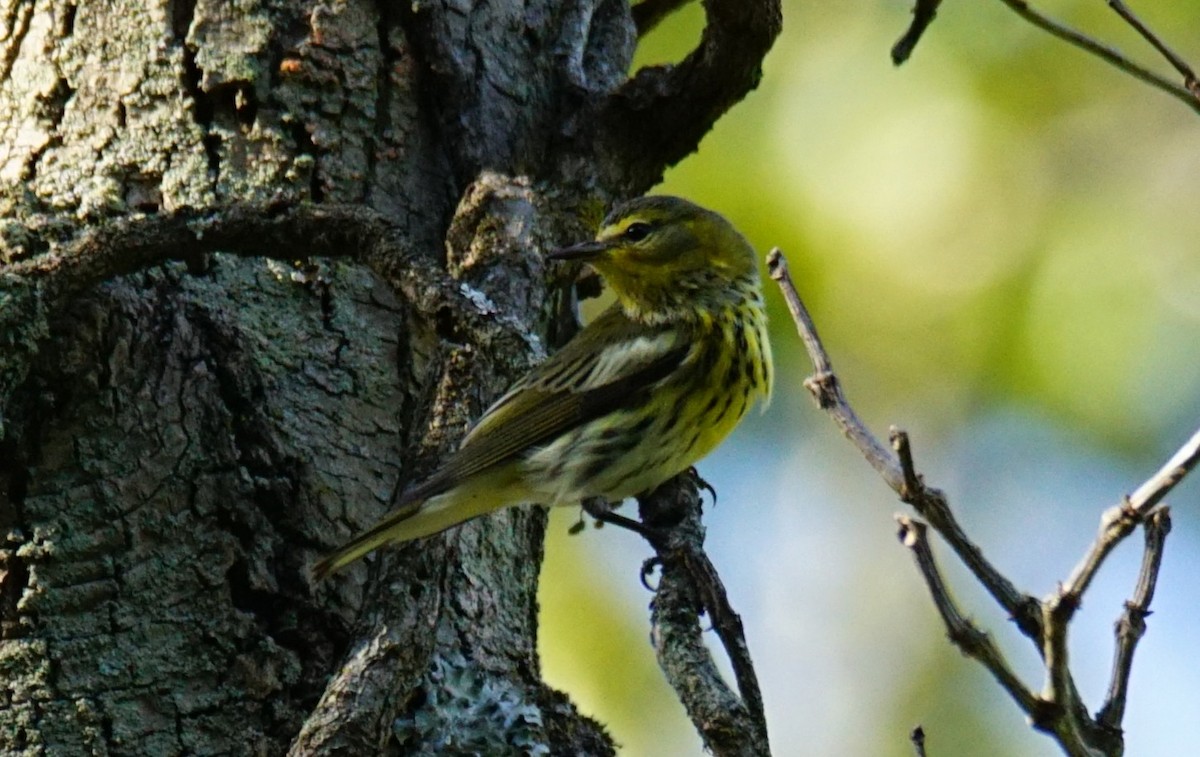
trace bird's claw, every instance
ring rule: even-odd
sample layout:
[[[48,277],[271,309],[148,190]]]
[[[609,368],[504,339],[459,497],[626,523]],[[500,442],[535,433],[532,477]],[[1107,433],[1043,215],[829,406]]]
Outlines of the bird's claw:
[[[698,488],[708,492],[712,499],[714,509],[717,504],[717,493],[714,487],[705,479],[700,475],[696,467],[692,466],[690,469],[691,474],[693,475]]]
[[[652,586],[650,582],[650,575],[657,569],[661,568],[663,560],[660,557],[656,556],[647,559],[643,562],[640,573],[640,579],[643,586],[648,590],[652,592],[657,592],[657,586]]]

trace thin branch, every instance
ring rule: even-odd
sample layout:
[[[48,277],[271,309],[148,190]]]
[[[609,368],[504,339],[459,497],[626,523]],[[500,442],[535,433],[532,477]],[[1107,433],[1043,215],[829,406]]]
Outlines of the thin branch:
[[[898,431],[893,433],[893,443],[903,454],[897,454],[887,448],[871,433],[846,400],[827,353],[792,281],[782,252],[777,247],[767,256],[767,266],[771,276],[779,285],[816,372],[805,384],[821,408],[826,411],[889,486],[932,525],[982,584],[1011,616],[1023,633],[1041,645],[1041,604],[1033,597],[1020,591],[987,560],[978,546],[969,539],[953,515],[943,492],[925,485],[913,467],[907,436]]]
[[[1060,22],[1054,20],[1032,8],[1025,0],[999,0],[1004,4],[1030,23],[1048,33],[1101,59],[1133,77],[1178,99],[1194,110],[1200,113],[1200,95],[1153,72],[1131,61],[1118,51],[1095,40]]]
[[[1140,34],[1148,42],[1184,77],[1184,87],[1196,97],[1200,97],[1200,85],[1192,68],[1151,30],[1120,0],[1108,0],[1108,5]]]
[[[1039,709],[1031,715],[1031,721],[1035,728],[1053,734],[1066,753],[1075,757],[1099,757],[1114,753],[1111,735],[1100,729],[1090,715],[1074,682],[1070,667],[1068,640],[1069,623],[1079,604],[1070,597],[1056,592],[1041,604],[1043,615],[1043,639],[1040,651],[1046,672],[1046,681],[1039,703]]]
[[[965,655],[980,662],[1025,713],[1036,728],[1052,733],[1066,752],[1073,757],[1101,757],[1102,753],[1092,748],[1090,738],[1094,730],[1086,712],[1081,704],[1067,665],[1065,625],[1053,626],[1061,635],[1052,633],[1048,624],[1045,640],[1047,650],[1044,654],[1052,683],[1040,698],[1021,682],[989,635],[964,617],[950,596],[932,555],[927,537],[925,523],[898,514],[899,536],[902,543],[911,550],[951,640]]]
[[[746,641],[740,616],[732,608],[722,582],[712,562],[704,552],[686,553],[689,572],[700,593],[704,609],[730,660],[739,692],[746,707],[758,726],[758,730],[765,739],[766,733],[766,721],[761,692]]]
[[[1124,612],[1115,625],[1116,645],[1112,675],[1106,699],[1096,718],[1102,727],[1113,732],[1120,732],[1123,719],[1134,654],[1138,643],[1146,630],[1145,620],[1150,614],[1149,608],[1152,601],[1161,564],[1166,537],[1171,529],[1169,509],[1164,506],[1153,511],[1145,522],[1145,549],[1136,589],[1131,600],[1126,602]]]
[[[849,439],[856,445],[889,486],[898,492],[903,488],[904,477],[892,453],[872,435],[845,398],[827,352],[824,348],[814,323],[792,282],[785,257],[777,247],[768,254],[767,264],[770,277],[777,282],[814,368],[814,375],[805,380],[804,385],[812,393],[820,408],[827,411]]]
[[[644,1],[632,7],[631,12],[639,38],[646,35],[668,16],[694,0],[642,0]]]
[[[1065,602],[1060,594],[1043,603],[1044,621],[1044,638],[1042,654],[1046,671],[1046,684],[1041,698],[1051,706],[1034,722],[1034,726],[1053,732],[1072,742],[1082,741],[1072,719],[1064,716],[1073,708],[1076,692],[1070,672],[1067,639],[1069,620],[1074,611],[1074,607]]]
[[[910,733],[910,741],[914,748],[915,757],[926,757],[926,753],[925,742],[926,736],[922,726],[918,725]]]
[[[1144,516],[1168,494],[1200,461],[1200,430],[1197,430],[1163,466],[1128,497],[1128,504]]]
[[[936,17],[937,10],[942,0],[916,0],[913,12],[913,19],[909,27],[899,40],[892,46],[891,55],[893,64],[899,66],[907,60],[926,29]]]
[[[1160,469],[1119,504],[1109,509],[1102,515],[1099,533],[1091,548],[1057,592],[1065,604],[1063,610],[1070,610],[1064,619],[1069,621],[1072,613],[1097,572],[1109,554],[1137,525],[1145,520],[1154,507],[1200,462],[1200,430],[1198,430]]]
[[[787,271],[786,261],[777,249],[768,256],[769,274],[778,282],[818,375],[805,382],[817,401],[836,422],[893,489],[937,530],[983,585],[1009,613],[1042,654],[1048,675],[1043,696],[1033,695],[1010,671],[987,636],[964,619],[950,600],[927,547],[922,547],[925,526],[902,517],[902,537],[912,549],[954,643],[984,664],[1024,710],[1038,729],[1052,733],[1067,754],[1088,757],[1120,751],[1120,737],[1091,719],[1074,684],[1068,663],[1067,630],[1080,596],[1109,549],[1145,516],[1145,509],[1157,503],[1200,459],[1200,432],[1130,498],[1127,504],[1110,515],[1091,555],[1059,592],[1042,602],[1021,593],[987,561],[956,520],[943,493],[926,485],[917,471],[908,434],[893,427],[890,434],[891,451],[886,451],[849,407],[819,337]]]
[[[889,429],[889,439],[899,461],[903,477],[902,489],[899,493],[902,500],[907,501],[918,497],[924,488],[924,484],[920,476],[916,471],[911,448],[911,444],[908,433],[892,425]]]
[[[964,618],[950,599],[927,544],[924,524],[900,515],[901,539],[911,548],[953,642],[967,654],[983,663],[1027,714],[1036,728],[1051,733],[1069,756],[1090,757],[1120,753],[1123,743],[1119,726],[1134,647],[1140,637],[1161,560],[1164,521],[1147,533],[1148,546],[1138,590],[1118,628],[1119,642],[1109,700],[1101,712],[1104,722],[1090,717],[1070,673],[1067,639],[1069,624],[1089,583],[1113,547],[1141,522],[1161,511],[1152,508],[1200,462],[1200,430],[1195,433],[1156,473],[1116,507],[1105,513],[1097,540],[1068,580],[1043,603],[1020,593],[990,565],[957,523],[942,492],[927,486],[915,467],[909,435],[893,426],[890,434],[891,452],[884,450],[849,407],[810,317],[796,291],[781,252],[775,248],[768,257],[768,270],[780,287],[818,375],[805,382],[819,404],[832,417],[899,496],[930,522],[990,593],[1010,612],[1021,630],[1035,642],[1046,667],[1046,684],[1041,696],[1034,695],[1012,673],[987,635]]]
[[[1060,620],[1064,624],[1069,622],[1080,603],[1083,594],[1087,589],[1104,561],[1111,552],[1142,520],[1140,512],[1127,501],[1104,512],[1101,517],[1101,525],[1096,540],[1065,582],[1060,585],[1056,598]]]
[[[690,471],[638,499],[642,523],[666,537],[651,542],[658,556],[650,562],[661,567],[661,575],[651,607],[652,638],[660,665],[710,752],[716,755],[770,755],[766,723],[759,686],[738,615],[732,610],[717,572],[703,551],[704,530],[700,520],[701,504],[695,473]],[[706,612],[731,661],[740,696],[729,689],[723,680],[702,637],[700,615]]]
[[[1075,609],[1060,593],[1050,596],[1042,605],[1043,613],[1044,640],[1042,651],[1046,673],[1046,683],[1040,699],[1040,708],[1030,717],[1034,727],[1053,735],[1065,752],[1072,757],[1103,757],[1121,752],[1120,742],[1113,743],[1112,735],[1100,729],[1090,716],[1075,685],[1070,671],[1068,641],[1069,620]]]
[[[1133,649],[1144,628],[1138,629],[1136,612],[1127,612],[1128,630],[1123,632],[1119,622],[1118,637],[1125,633],[1131,640],[1119,645],[1108,700],[1100,711],[1101,716],[1108,713],[1106,721],[1090,719],[1070,676],[1067,647],[1068,627],[1094,577],[1110,553],[1136,526],[1149,518],[1158,504],[1200,461],[1200,433],[1199,429],[1159,470],[1120,503],[1104,513],[1096,540],[1066,581],[1042,604],[1044,637],[1042,651],[1047,671],[1046,688],[1042,696],[1051,706],[1044,720],[1034,722],[1037,726],[1057,734],[1065,749],[1072,744],[1084,750],[1083,745],[1106,741],[1120,743],[1119,723],[1123,716],[1124,694],[1129,671],[1120,666],[1132,664]],[[1152,551],[1148,542],[1143,568],[1146,589],[1148,605],[1161,556],[1161,543]],[[1087,750],[1074,753],[1088,754]]]
[[[899,514],[896,519],[899,526],[898,537],[903,545],[911,550],[918,568],[930,592],[933,601],[946,627],[949,638],[965,655],[982,663],[1000,684],[1027,714],[1032,717],[1040,707],[1040,703],[1032,691],[1021,682],[989,635],[977,627],[963,615],[949,594],[935,561],[928,541],[925,523]]]

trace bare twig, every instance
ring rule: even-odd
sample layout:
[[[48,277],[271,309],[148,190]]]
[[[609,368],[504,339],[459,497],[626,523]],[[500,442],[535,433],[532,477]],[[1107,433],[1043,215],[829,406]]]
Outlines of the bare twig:
[[[1075,609],[1060,595],[1055,595],[1043,603],[1044,623],[1044,637],[1042,653],[1046,670],[1046,682],[1042,697],[1046,705],[1033,722],[1036,727],[1054,733],[1069,754],[1090,754],[1086,751],[1080,751],[1086,741],[1083,733],[1084,729],[1079,716],[1086,722],[1087,714],[1080,705],[1077,692],[1070,673],[1067,640],[1068,621]]]
[[[1062,23],[1054,20],[1034,9],[1024,0],[999,0],[1004,4],[1033,25],[1101,59],[1133,77],[1178,99],[1194,110],[1200,113],[1200,95],[1145,68],[1131,61],[1118,51],[1093,39]]]
[[[1036,696],[1019,679],[1009,666],[1003,655],[987,633],[977,627],[963,615],[949,594],[932,554],[926,532],[927,524],[904,515],[896,515],[899,526],[898,536],[902,544],[911,550],[919,570],[930,592],[933,601],[946,627],[949,638],[965,655],[978,661],[986,667],[993,676],[1027,714],[1033,715],[1040,706]]]
[[[890,432],[891,452],[875,439],[847,403],[811,319],[792,283],[782,254],[777,248],[768,255],[769,274],[778,282],[818,375],[805,382],[819,404],[835,421],[890,486],[938,531],[994,598],[1009,611],[1022,631],[1033,641],[1044,660],[1046,680],[1042,695],[1036,695],[1015,676],[987,634],[965,619],[950,598],[927,543],[925,523],[899,515],[901,539],[912,551],[952,641],[967,655],[982,662],[1028,716],[1035,727],[1052,734],[1064,751],[1073,757],[1099,757],[1123,752],[1120,724],[1133,651],[1141,635],[1161,560],[1162,542],[1169,524],[1164,508],[1154,509],[1166,494],[1200,461],[1200,430],[1179,449],[1165,465],[1120,504],[1105,513],[1096,542],[1060,589],[1041,602],[1020,592],[988,562],[960,528],[943,493],[926,485],[916,468],[908,435],[894,426]],[[1079,602],[1106,556],[1132,529],[1149,518],[1156,523],[1147,526],[1147,550],[1139,586],[1117,628],[1118,646],[1108,701],[1095,720],[1090,716],[1074,683],[1068,662],[1068,628]]]
[[[1153,597],[1161,564],[1165,539],[1171,528],[1169,509],[1165,505],[1153,511],[1145,522],[1145,549],[1136,589],[1131,600],[1125,603],[1125,610],[1115,625],[1116,647],[1112,674],[1106,700],[1096,716],[1101,727],[1119,733],[1122,724],[1134,653],[1137,645],[1146,629],[1145,619],[1150,615],[1149,607]]]
[[[932,22],[936,16],[936,12],[942,0],[916,0],[913,12],[913,19],[909,27],[899,40],[892,46],[891,55],[894,65],[900,65],[907,60],[926,29]]]
[[[910,741],[913,745],[914,749],[914,753],[916,757],[926,757],[925,741],[926,737],[922,726],[918,725],[911,730],[910,735]]]
[[[924,484],[913,468],[908,438],[896,432],[893,443],[902,446],[907,462],[902,464],[901,456],[888,449],[871,433],[846,400],[827,353],[789,275],[786,259],[777,247],[768,254],[767,263],[770,275],[779,285],[816,372],[805,384],[818,402],[892,489],[932,525],[983,585],[1009,614],[1024,633],[1041,645],[1041,607],[1035,598],[1020,591],[990,563],[957,523],[942,492]]]
[[[1111,735],[1101,730],[1090,716],[1074,682],[1069,663],[1068,637],[1069,621],[1078,605],[1068,597],[1056,592],[1041,603],[1043,615],[1043,641],[1040,649],[1046,673],[1046,681],[1037,709],[1031,715],[1031,723],[1037,728],[1053,735],[1067,754],[1076,757],[1099,757],[1114,753]]]
[[[1195,96],[1200,97],[1200,85],[1192,68],[1151,30],[1120,0],[1108,0],[1108,5],[1140,34],[1183,76],[1185,88]]]
[[[1200,430],[1198,430],[1158,471],[1119,504],[1109,509],[1102,515],[1100,531],[1091,548],[1057,592],[1065,601],[1064,611],[1068,611],[1064,620],[1069,621],[1071,614],[1105,559],[1111,552],[1153,509],[1200,461]]]
[[[903,483],[900,497],[904,502],[919,497],[924,485],[919,475],[916,471],[912,455],[911,446],[908,433],[892,425],[889,429],[889,439],[900,463],[903,476]]]
[[[828,411],[847,437],[855,444],[890,487],[899,492],[903,486],[903,476],[893,455],[869,431],[845,399],[828,355],[818,335],[816,327],[792,282],[785,257],[777,247],[767,255],[767,265],[771,278],[778,283],[814,368],[814,375],[805,381],[805,385],[822,409]]]
[[[1095,542],[1068,578],[1059,588],[1058,595],[1060,602],[1063,622],[1069,622],[1084,593],[1106,558],[1111,552],[1141,521],[1142,515],[1126,499],[1123,503],[1104,512],[1101,517],[1101,526]]]
[[[1197,430],[1163,466],[1128,497],[1128,504],[1144,516],[1168,494],[1200,461],[1200,430]]]
[[[1147,551],[1143,566],[1144,583],[1139,584],[1139,592],[1145,587],[1144,605],[1135,604],[1118,623],[1119,643],[1108,697],[1095,722],[1089,718],[1069,673],[1067,646],[1068,626],[1092,580],[1109,554],[1140,523],[1149,518],[1157,505],[1200,461],[1200,431],[1197,431],[1161,468],[1134,492],[1102,515],[1100,531],[1094,543],[1066,581],[1042,604],[1044,636],[1042,651],[1048,673],[1044,699],[1052,705],[1045,720],[1035,721],[1038,726],[1055,733],[1063,744],[1082,744],[1121,740],[1119,724],[1123,716],[1124,698],[1134,648],[1144,629],[1144,623],[1161,559],[1162,541],[1166,537],[1161,524],[1154,530],[1155,545],[1150,544],[1151,530],[1147,531]],[[1164,522],[1169,530],[1169,519]]]

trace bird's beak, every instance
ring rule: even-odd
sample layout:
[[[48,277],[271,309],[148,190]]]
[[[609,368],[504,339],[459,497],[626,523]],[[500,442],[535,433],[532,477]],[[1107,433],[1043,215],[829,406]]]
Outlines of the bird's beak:
[[[595,260],[608,250],[608,244],[598,241],[588,241],[551,251],[547,256],[549,260],[572,261],[580,261],[589,262]]]

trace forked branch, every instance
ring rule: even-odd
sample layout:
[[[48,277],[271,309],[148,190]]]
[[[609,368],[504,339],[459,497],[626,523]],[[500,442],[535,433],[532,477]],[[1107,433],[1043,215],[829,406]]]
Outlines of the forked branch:
[[[1006,6],[1036,27],[1098,58],[1141,81],[1174,97],[1200,114],[1200,92],[1197,88],[1195,77],[1185,65],[1182,70],[1175,62],[1183,62],[1163,44],[1139,22],[1132,25],[1146,38],[1184,74],[1185,82],[1181,85],[1134,62],[1119,51],[1035,9],[1025,0],[999,0]],[[1128,22],[1133,23],[1134,16],[1121,3],[1110,0],[1109,4]]]
[[[1161,562],[1164,541],[1170,526],[1167,508],[1158,504],[1200,461],[1200,430],[1167,463],[1121,503],[1104,514],[1098,536],[1083,559],[1059,589],[1041,602],[1019,591],[987,561],[959,525],[944,494],[927,486],[916,468],[908,435],[894,426],[890,433],[891,450],[886,449],[870,432],[849,405],[813,323],[790,278],[784,258],[777,248],[767,257],[770,274],[779,285],[814,366],[815,375],[805,382],[818,404],[829,415],[898,496],[931,524],[995,599],[1006,609],[1043,658],[1047,680],[1041,694],[1037,694],[1017,677],[989,636],[964,616],[950,596],[927,541],[925,522],[899,515],[900,539],[912,552],[953,644],[985,666],[1037,728],[1051,734],[1067,754],[1077,757],[1093,757],[1122,754],[1124,746],[1121,725],[1134,651],[1143,633]],[[1116,627],[1117,644],[1110,687],[1104,705],[1094,718],[1089,714],[1074,683],[1068,653],[1068,625],[1096,573],[1112,549],[1139,525],[1146,526],[1145,553],[1137,587]]]
[[[1149,607],[1154,593],[1161,564],[1165,539],[1171,528],[1169,510],[1166,506],[1156,509],[1146,522],[1145,531],[1145,548],[1142,565],[1134,595],[1125,605],[1125,610],[1115,625],[1116,641],[1113,669],[1106,700],[1096,717],[1101,726],[1114,732],[1120,730],[1125,708],[1134,652],[1146,629],[1145,619],[1150,615]]]
[[[703,550],[704,530],[701,521],[701,502],[696,474],[690,470],[638,500],[642,523],[662,536],[650,540],[657,554],[647,565],[647,571],[657,566],[661,572],[652,605],[651,633],[658,661],[709,751],[718,756],[770,755],[766,720],[759,686],[740,619],[730,604],[718,573]],[[736,693],[725,684],[702,637],[701,616],[706,615],[729,657],[738,689]]]
[[[951,597],[935,561],[928,541],[926,524],[904,515],[896,515],[899,526],[898,538],[912,553],[917,566],[930,592],[932,600],[947,629],[950,640],[967,656],[980,662],[1027,714],[1033,712],[1039,704],[1034,693],[1020,681],[988,633],[980,629],[963,614]]]
[[[912,467],[912,457],[907,434],[893,429],[891,450],[873,435],[847,401],[811,317],[802,302],[790,277],[785,259],[779,249],[773,249],[767,259],[768,271],[780,287],[815,369],[815,374],[804,382],[821,408],[825,410],[884,480],[904,502],[908,503],[938,531],[981,583],[1004,608],[1028,637],[1040,639],[1040,607],[1035,598],[1020,591],[990,563],[957,523],[942,492],[926,485]]]
[[[1176,98],[1195,111],[1200,112],[1200,83],[1191,67],[1120,0],[1107,0],[1109,6],[1162,56],[1182,76],[1182,85],[1132,60],[1118,50],[1038,10],[1027,0],[999,0],[1005,5],[1035,27],[1104,61],[1131,76]],[[910,26],[892,48],[891,55],[896,66],[905,62],[935,17],[940,0],[916,0]]]

